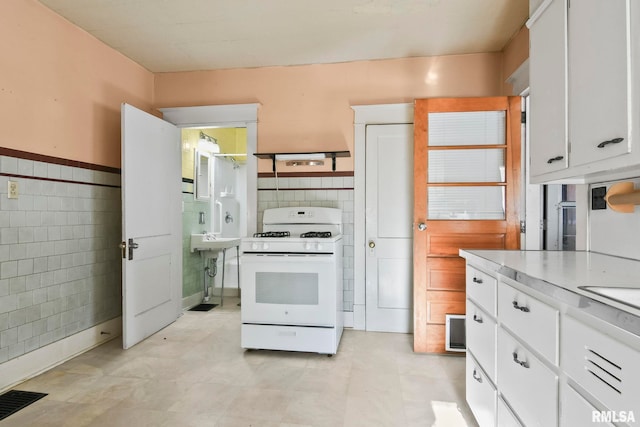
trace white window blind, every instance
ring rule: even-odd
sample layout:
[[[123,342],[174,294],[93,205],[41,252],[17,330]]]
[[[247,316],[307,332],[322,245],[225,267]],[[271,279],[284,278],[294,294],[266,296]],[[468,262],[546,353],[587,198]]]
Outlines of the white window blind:
[[[500,220],[505,219],[505,195],[503,186],[461,186],[457,187],[428,187],[428,219],[435,220],[462,220],[466,219],[487,220]]]
[[[503,182],[505,181],[505,154],[504,149],[470,149],[468,150],[430,150],[428,160],[428,183]]]
[[[428,131],[429,135],[428,140],[429,146],[449,146],[472,145],[499,145],[505,143],[506,121],[506,111],[480,111],[478,112],[457,112],[429,113],[428,118]]]

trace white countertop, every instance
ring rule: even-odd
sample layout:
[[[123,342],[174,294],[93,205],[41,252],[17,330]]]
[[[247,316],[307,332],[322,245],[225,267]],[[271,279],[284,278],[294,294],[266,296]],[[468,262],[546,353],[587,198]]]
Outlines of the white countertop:
[[[640,261],[584,251],[520,251],[498,250],[461,250],[459,255],[478,267],[496,271],[502,266],[520,273],[532,279],[544,282],[592,299],[640,317],[640,308],[636,304],[640,303]],[[582,287],[607,288],[594,290],[601,293],[594,293]],[[615,297],[620,297],[625,303],[617,301]],[[612,288],[625,288],[619,290]]]

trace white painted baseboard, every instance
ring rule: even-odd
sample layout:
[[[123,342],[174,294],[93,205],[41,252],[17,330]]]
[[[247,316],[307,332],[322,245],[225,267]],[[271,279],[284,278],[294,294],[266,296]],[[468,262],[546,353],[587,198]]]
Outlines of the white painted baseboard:
[[[0,391],[3,391],[40,374],[64,362],[97,346],[120,336],[122,332],[122,318],[118,317],[45,346],[21,356],[0,364]]]
[[[344,327],[353,328],[354,324],[354,313],[352,312],[345,312],[347,311],[343,312],[344,316]]]

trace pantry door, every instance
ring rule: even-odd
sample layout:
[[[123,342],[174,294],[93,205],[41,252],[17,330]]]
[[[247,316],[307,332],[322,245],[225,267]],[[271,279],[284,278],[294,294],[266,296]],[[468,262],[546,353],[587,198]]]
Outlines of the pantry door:
[[[413,151],[412,124],[390,124],[386,125],[369,125],[366,129],[366,223],[365,227],[367,243],[366,268],[366,331],[410,333],[413,327],[412,292],[412,221],[413,201],[411,194],[413,183],[412,163]]]
[[[520,240],[519,218],[520,182],[520,97],[492,97],[488,98],[440,98],[416,100],[414,112],[414,261],[413,265],[414,319],[414,352],[445,353],[445,320],[447,314],[465,314],[465,261],[459,255],[459,249],[518,249]]]
[[[182,231],[181,214],[181,166],[180,131],[176,126],[127,104],[122,104],[121,118],[122,136],[122,237],[123,348],[129,348],[176,320],[180,311],[182,287],[181,246]]]

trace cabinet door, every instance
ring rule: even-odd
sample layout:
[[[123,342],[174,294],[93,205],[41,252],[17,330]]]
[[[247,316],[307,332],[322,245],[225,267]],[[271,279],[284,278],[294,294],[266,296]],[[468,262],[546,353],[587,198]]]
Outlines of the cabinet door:
[[[571,2],[568,11],[569,105],[569,138],[571,146],[571,167],[590,163],[617,156],[630,152],[628,101],[629,97],[628,53],[630,24],[629,19],[630,0],[581,0]]]
[[[498,388],[511,407],[526,426],[531,427],[552,427],[557,426],[558,418],[558,376],[518,341],[500,326],[498,330],[497,363],[497,372]]]
[[[495,427],[496,423],[496,404],[497,394],[495,388],[486,375],[471,353],[468,351],[466,359],[466,400],[476,419],[480,427]]]
[[[596,425],[600,425],[608,427],[613,427],[613,424],[603,421],[596,424],[594,414],[600,412],[594,407],[583,397],[569,385],[564,385],[561,391],[561,405],[562,409],[560,423],[560,427],[572,427],[577,425],[581,426]],[[597,417],[599,414],[595,414]]]
[[[530,116],[531,176],[537,176],[567,168],[568,164],[567,129],[567,89],[566,0],[553,0],[531,25],[530,32]]]

